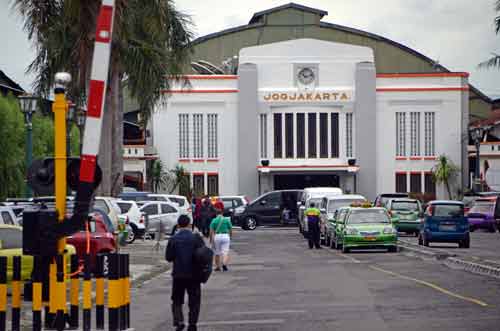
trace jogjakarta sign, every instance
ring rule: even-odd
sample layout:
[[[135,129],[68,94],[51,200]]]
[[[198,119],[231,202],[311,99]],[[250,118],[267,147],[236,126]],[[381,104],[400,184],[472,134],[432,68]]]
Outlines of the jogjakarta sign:
[[[347,91],[340,91],[338,92],[269,92],[263,95],[263,100],[267,102],[333,102],[344,102],[351,101],[352,99],[351,93]]]

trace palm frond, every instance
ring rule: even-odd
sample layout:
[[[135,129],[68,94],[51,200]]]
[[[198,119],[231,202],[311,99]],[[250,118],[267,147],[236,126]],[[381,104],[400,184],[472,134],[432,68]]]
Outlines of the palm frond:
[[[500,15],[499,15],[495,17],[495,21],[496,33],[498,34],[500,31]],[[495,5],[495,9],[498,14],[500,11],[500,0],[497,0]]]
[[[478,67],[482,69],[485,68],[500,68],[500,55],[495,53],[492,53],[493,57],[479,64]]]

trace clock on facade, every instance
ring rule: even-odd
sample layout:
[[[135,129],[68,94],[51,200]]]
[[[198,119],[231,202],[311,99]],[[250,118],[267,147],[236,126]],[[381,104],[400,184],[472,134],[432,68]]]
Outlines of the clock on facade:
[[[315,78],[315,73],[312,68],[306,67],[304,68],[303,68],[298,71],[298,75],[297,77],[300,83],[304,85],[308,85],[314,82]]]

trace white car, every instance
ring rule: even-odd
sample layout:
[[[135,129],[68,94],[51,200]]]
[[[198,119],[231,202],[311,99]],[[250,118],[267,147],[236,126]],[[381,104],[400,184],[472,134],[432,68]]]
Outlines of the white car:
[[[146,221],[145,223],[146,215],[141,212],[139,207],[135,201],[117,200],[116,203],[121,209],[121,213],[119,216],[125,223],[130,225],[132,231],[129,232],[127,242],[130,244],[134,242],[136,238],[144,236],[146,227]]]
[[[307,208],[309,208],[311,203],[315,203],[316,207],[318,207],[324,197],[328,198],[333,196],[342,195],[343,193],[342,189],[335,187],[315,187],[313,188],[305,188],[302,194],[300,202],[298,202],[299,206],[298,216],[299,230],[300,233],[307,233],[307,225],[305,221],[304,213]]]
[[[165,234],[173,235],[175,233],[177,226],[177,221],[181,213],[177,205],[169,202],[159,201],[144,201],[138,203],[141,212],[147,215],[147,226],[146,231],[149,233],[156,233],[160,231]]]
[[[186,197],[180,195],[166,194],[148,194],[148,200],[155,201],[165,201],[173,203],[177,205],[181,214],[183,214],[188,215],[191,219],[192,217],[192,209],[190,204]]]
[[[20,225],[16,216],[11,207],[7,206],[3,206],[1,207],[0,208],[0,224],[13,225],[19,226]]]
[[[99,197],[95,197],[93,207],[101,210],[105,212],[111,220],[113,225],[115,229],[118,229],[119,215],[121,214],[121,210],[120,208],[116,203],[117,199],[113,197],[105,197],[97,196]]]

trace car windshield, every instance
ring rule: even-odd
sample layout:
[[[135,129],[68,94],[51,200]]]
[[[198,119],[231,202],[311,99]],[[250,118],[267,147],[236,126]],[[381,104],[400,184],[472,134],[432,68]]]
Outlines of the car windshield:
[[[391,209],[393,210],[400,211],[418,211],[419,209],[419,205],[417,201],[393,201],[391,205]]]
[[[173,202],[178,204],[179,206],[180,207],[184,206],[185,200],[181,198],[173,197],[169,197],[169,199]]]
[[[121,202],[117,202],[118,205],[122,214],[123,214],[127,213],[130,209],[132,205],[131,203]]]
[[[381,209],[353,209],[350,214],[347,223],[350,224],[363,224],[384,223],[390,223],[390,221],[385,210]]]
[[[470,210],[470,213],[478,213],[489,214],[493,213],[494,207],[495,207],[495,203],[493,202],[476,202]]]
[[[365,201],[366,200],[360,199],[337,199],[335,200],[330,200],[328,203],[328,207],[327,212],[329,213],[333,213],[337,210],[342,207],[347,207],[354,203],[361,203]]]
[[[309,200],[309,205],[310,207],[313,203],[315,206],[315,207],[319,208],[319,207],[321,203],[323,198],[312,198],[310,199]]]
[[[433,205],[433,216],[442,217],[459,217],[463,216],[464,210],[462,205],[448,204],[436,204],[438,205]]]

